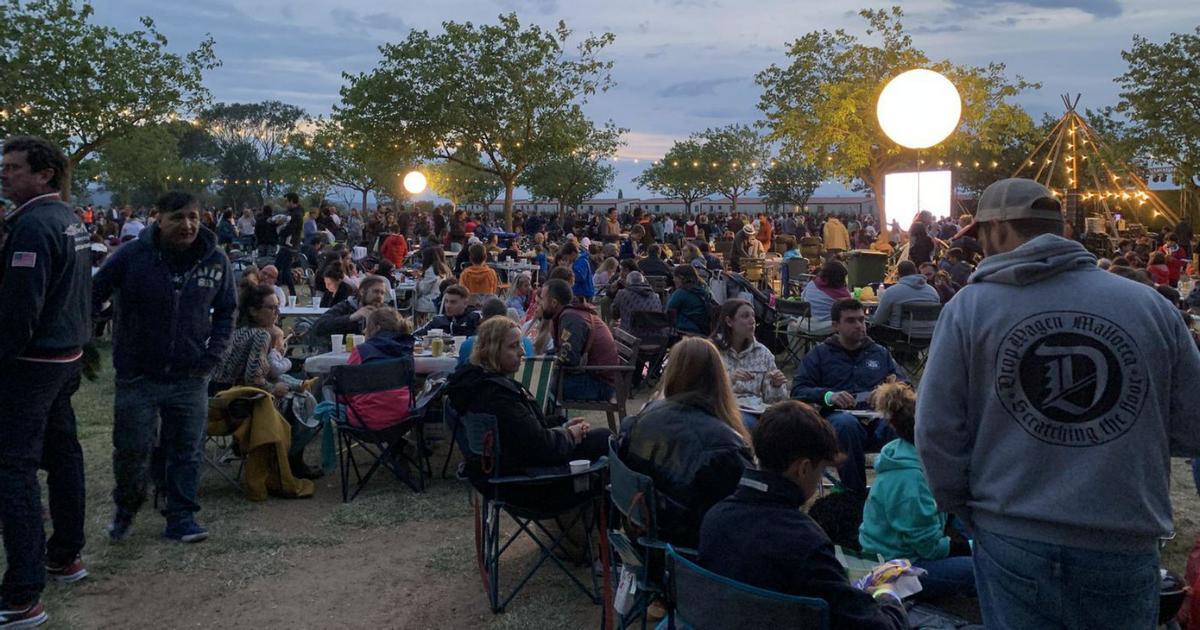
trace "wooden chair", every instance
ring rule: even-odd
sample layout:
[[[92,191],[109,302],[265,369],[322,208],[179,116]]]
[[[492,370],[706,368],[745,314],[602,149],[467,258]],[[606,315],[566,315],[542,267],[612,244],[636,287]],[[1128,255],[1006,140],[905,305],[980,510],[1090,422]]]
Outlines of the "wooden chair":
[[[568,410],[591,411],[601,411],[605,413],[610,430],[616,434],[620,420],[627,414],[626,408],[632,387],[632,378],[638,362],[638,338],[618,328],[612,330],[618,353],[619,365],[609,366],[589,366],[569,368],[569,372],[596,375],[611,373],[617,376],[614,395],[609,400],[597,401],[571,400],[565,399],[563,395],[563,385],[568,368],[559,365],[556,389],[556,401],[565,416]]]

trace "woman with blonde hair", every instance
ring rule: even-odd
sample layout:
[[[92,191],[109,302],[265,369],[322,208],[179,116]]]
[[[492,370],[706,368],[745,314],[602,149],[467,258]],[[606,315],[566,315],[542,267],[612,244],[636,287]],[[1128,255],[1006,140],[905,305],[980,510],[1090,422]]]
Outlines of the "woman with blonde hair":
[[[533,396],[522,384],[512,378],[520,367],[524,355],[520,326],[506,317],[493,317],[479,325],[469,363],[458,368],[449,380],[446,390],[451,406],[459,416],[474,413],[494,415],[498,420],[499,443],[504,446],[500,474],[516,474],[531,467],[564,466],[573,460],[582,459],[594,460],[606,454],[610,431],[604,428],[593,428],[580,417],[565,423],[563,418],[546,418]],[[478,462],[468,459],[465,472],[473,481],[482,481],[484,476]]]
[[[661,505],[657,506],[660,535],[670,543],[694,548],[698,542],[701,521],[707,510],[734,491],[745,467],[752,463],[749,437],[718,350],[708,339],[687,337],[673,346],[659,388],[652,401],[637,415],[626,420],[621,429],[620,458],[630,468],[650,476],[661,499]]]

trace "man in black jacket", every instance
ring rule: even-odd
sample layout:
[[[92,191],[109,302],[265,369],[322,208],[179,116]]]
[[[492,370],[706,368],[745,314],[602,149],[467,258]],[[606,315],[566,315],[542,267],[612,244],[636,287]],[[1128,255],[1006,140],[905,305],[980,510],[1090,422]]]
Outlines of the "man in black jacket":
[[[854,588],[848,581],[827,534],[800,508],[816,493],[825,469],[838,459],[838,442],[831,425],[809,406],[797,401],[787,401],[770,407],[756,423],[752,437],[760,469],[747,469],[736,491],[707,512],[701,528],[698,563],[716,573],[747,584],[780,593],[821,599],[829,605],[833,629],[901,629],[909,627],[904,606],[887,584],[869,594]]]
[[[115,308],[113,363],[116,371],[114,404],[113,457],[115,515],[108,534],[116,542],[129,536],[135,514],[144,502],[155,436],[165,458],[166,526],[162,536],[182,542],[198,542],[208,533],[193,517],[199,509],[197,491],[207,417],[209,376],[223,358],[232,334],[236,300],[235,285],[228,258],[217,245],[216,234],[201,225],[199,206],[192,194],[171,191],[158,200],[159,220],[110,256],[93,279],[93,308],[113,297]]]
[[[82,347],[89,337],[90,252],[88,232],[80,219],[59,197],[68,161],[56,147],[39,138],[15,137],[4,142],[0,180],[3,196],[18,206],[0,222],[0,372],[0,520],[8,564],[0,591],[0,627],[35,626],[47,618],[40,599],[47,575],[58,581],[72,582],[88,576],[78,555],[84,544],[84,466],[71,399],[80,382]],[[40,508],[39,466],[47,470],[54,534],[47,543]]]
[[[388,283],[384,277],[376,275],[369,275],[361,279],[357,295],[338,303],[329,309],[314,322],[310,330],[310,345],[323,346],[330,341],[330,336],[336,334],[363,334],[368,316],[373,312],[383,306],[387,297]],[[334,352],[342,349],[333,347]]]
[[[288,222],[280,233],[279,250],[276,258],[275,265],[279,270],[280,277],[283,285],[287,286],[293,296],[297,295],[292,272],[295,257],[303,243],[303,228],[305,213],[299,202],[299,197],[297,193],[291,192],[285,195],[287,206]]]
[[[435,316],[414,332],[414,336],[423,337],[431,330],[442,330],[444,334],[455,336],[475,336],[477,328],[481,321],[481,314],[476,308],[467,304],[471,293],[461,285],[455,284],[446,288],[443,294],[443,312]]]

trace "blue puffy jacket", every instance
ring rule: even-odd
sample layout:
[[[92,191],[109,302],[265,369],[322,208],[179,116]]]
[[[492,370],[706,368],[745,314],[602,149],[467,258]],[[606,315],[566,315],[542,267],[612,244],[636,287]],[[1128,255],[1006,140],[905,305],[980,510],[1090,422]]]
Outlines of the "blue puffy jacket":
[[[138,238],[121,246],[109,257],[93,279],[93,308],[97,311],[110,296],[114,296],[115,310],[113,341],[113,362],[118,378],[143,376],[159,380],[187,377],[207,377],[223,357],[232,333],[236,302],[235,283],[228,258],[217,246],[215,233],[202,227],[197,238],[202,240],[204,252],[181,279],[180,287],[176,289],[172,272],[157,244],[158,226],[154,225],[142,231]]]
[[[573,294],[577,297],[581,297],[590,299],[594,297],[595,293],[593,282],[593,273],[589,258],[586,251],[580,251],[578,257],[574,262],[572,266],[572,270],[575,280],[573,288]]]
[[[807,353],[796,372],[791,397],[816,405],[824,405],[824,395],[830,391],[845,391],[855,394],[871,391],[890,375],[895,374],[900,380],[907,380],[904,371],[894,360],[887,348],[868,339],[863,347],[853,352],[845,350],[834,335]]]

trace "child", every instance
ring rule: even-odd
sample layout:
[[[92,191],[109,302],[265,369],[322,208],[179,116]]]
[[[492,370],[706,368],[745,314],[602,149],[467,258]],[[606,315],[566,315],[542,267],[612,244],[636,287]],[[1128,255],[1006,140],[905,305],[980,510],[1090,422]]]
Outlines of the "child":
[[[747,468],[737,490],[706,513],[701,527],[698,564],[716,573],[770,591],[822,599],[829,604],[832,628],[900,629],[909,627],[904,606],[887,583],[873,586],[870,593],[855,589],[848,580],[827,534],[801,507],[814,497],[825,469],[839,460],[838,441],[832,426],[807,404],[797,401],[786,401],[769,407],[753,428],[752,440],[759,466],[757,470]]]
[[[921,578],[923,597],[935,598],[950,595],[976,596],[973,566],[969,546],[962,540],[955,542],[946,534],[947,514],[939,512],[920,463],[914,443],[916,394],[907,383],[899,382],[893,376],[876,388],[871,398],[874,409],[884,417],[899,437],[883,446],[875,466],[876,479],[869,492],[859,532],[859,541],[865,553],[882,555],[886,560],[905,558],[928,573]]]
[[[285,356],[287,337],[279,326],[272,326],[270,330],[271,340],[271,345],[267,355],[270,372],[269,380],[275,382],[283,382],[293,389],[303,382],[286,374],[292,369],[292,362]]]

